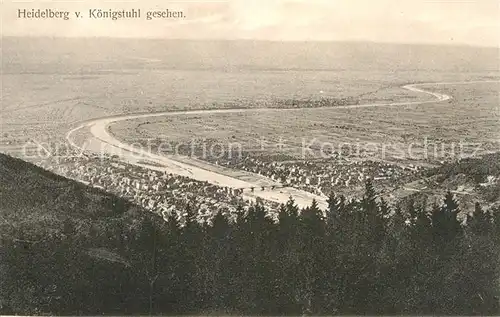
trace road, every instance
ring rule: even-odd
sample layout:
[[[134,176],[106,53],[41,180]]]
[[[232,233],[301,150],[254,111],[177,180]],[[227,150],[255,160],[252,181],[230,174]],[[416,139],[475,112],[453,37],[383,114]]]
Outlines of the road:
[[[89,150],[99,153],[105,153],[118,156],[122,161],[139,166],[145,166],[143,162],[152,162],[146,167],[188,177],[201,181],[205,181],[219,186],[235,188],[243,188],[248,189],[243,192],[244,198],[253,199],[260,198],[280,203],[286,202],[291,195],[300,207],[308,206],[314,198],[322,209],[327,207],[326,197],[313,194],[290,187],[286,187],[272,190],[270,186],[280,184],[256,174],[240,171],[236,173],[225,168],[187,157],[179,157],[155,154],[148,151],[120,141],[109,132],[108,126],[119,121],[153,117],[202,114],[264,112],[300,111],[300,108],[287,109],[265,108],[258,108],[254,109],[225,109],[193,110],[150,113],[130,114],[96,119],[82,123],[67,133],[66,139],[74,148]],[[433,96],[433,100],[404,102],[382,103],[350,105],[333,107],[331,109],[385,107],[433,104],[450,100],[451,96],[426,90],[420,87],[431,85],[451,85],[493,82],[499,81],[486,81],[450,82],[409,84],[402,87],[407,90]],[[88,130],[93,137],[85,146],[76,144],[72,138],[74,133],[83,129]],[[269,186],[266,190],[261,190],[261,186]],[[255,187],[253,192],[248,188]]]

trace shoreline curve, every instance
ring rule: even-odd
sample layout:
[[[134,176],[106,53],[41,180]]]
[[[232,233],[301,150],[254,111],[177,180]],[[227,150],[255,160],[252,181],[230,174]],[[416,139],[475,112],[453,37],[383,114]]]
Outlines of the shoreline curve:
[[[93,138],[101,142],[101,151],[105,145],[110,149],[108,153],[112,153],[111,149],[125,162],[140,166],[139,160],[146,160],[159,164],[164,167],[155,169],[164,170],[177,175],[186,176],[201,181],[205,181],[222,187],[241,188],[259,187],[260,185],[202,168],[194,164],[189,164],[189,158],[178,161],[171,156],[159,155],[132,146],[117,139],[109,130],[109,126],[113,123],[120,121],[151,117],[197,114],[230,113],[245,112],[297,111],[311,108],[241,108],[194,110],[168,111],[149,113],[141,113],[118,115],[88,120],[67,132],[66,139],[71,146],[81,151],[86,149],[75,144],[71,138],[72,134],[83,128],[89,128]],[[419,88],[423,86],[436,85],[453,85],[483,83],[499,83],[499,80],[485,80],[481,81],[446,82],[428,83],[420,83],[408,84],[400,87],[407,90],[434,96],[432,100],[411,101],[382,103],[360,104],[331,107],[324,107],[324,109],[339,109],[358,108],[404,106],[431,104],[452,100],[452,96]],[[326,207],[326,197],[317,195],[290,187],[284,187],[273,191],[267,190],[257,190],[251,193],[244,193],[245,198],[255,199],[257,197],[275,202],[284,203],[292,196],[300,207],[308,206],[314,198],[322,209]]]

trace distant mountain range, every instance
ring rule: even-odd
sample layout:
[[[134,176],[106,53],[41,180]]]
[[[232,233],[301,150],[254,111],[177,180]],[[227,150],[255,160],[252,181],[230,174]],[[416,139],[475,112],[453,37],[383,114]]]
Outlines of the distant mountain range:
[[[297,70],[402,71],[462,71],[466,72],[489,71],[498,72],[500,56],[498,48],[490,48],[466,46],[450,46],[403,44],[382,44],[367,42],[277,42],[255,41],[206,41],[138,39],[86,38],[4,37],[2,45],[2,68],[4,72],[31,71],[47,70],[46,66],[51,66],[53,71],[63,70],[108,69],[182,69],[259,70]]]

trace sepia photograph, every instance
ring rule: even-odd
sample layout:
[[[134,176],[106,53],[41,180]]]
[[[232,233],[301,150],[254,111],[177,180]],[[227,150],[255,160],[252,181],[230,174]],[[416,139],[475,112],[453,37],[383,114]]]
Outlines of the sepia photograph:
[[[1,0],[0,9],[0,316],[256,316],[409,315],[500,316],[500,1],[491,0]]]

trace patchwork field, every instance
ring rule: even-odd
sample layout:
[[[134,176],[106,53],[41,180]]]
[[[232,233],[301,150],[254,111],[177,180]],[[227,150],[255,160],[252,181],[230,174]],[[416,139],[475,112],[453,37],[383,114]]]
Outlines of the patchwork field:
[[[226,151],[240,147],[243,152],[271,155],[281,153],[300,159],[331,153],[332,149],[349,155],[392,160],[398,158],[420,162],[433,162],[464,155],[478,154],[499,149],[500,132],[499,83],[490,82],[468,84],[429,85],[424,88],[453,96],[452,100],[438,103],[418,105],[343,109],[327,108],[274,110],[182,115],[140,119],[119,122],[112,125],[109,130],[127,143],[144,142],[148,139],[163,143],[163,148],[174,150],[176,145],[180,143],[190,146],[212,148],[217,152]],[[392,90],[380,92],[389,95]],[[402,88],[398,95],[404,94]]]
[[[352,43],[291,43],[209,42],[205,43],[191,42],[127,41],[127,47],[119,41],[52,39],[30,39],[4,38],[2,54],[2,100],[0,150],[8,153],[18,151],[30,140],[41,142],[66,142],[65,136],[68,131],[87,120],[122,114],[200,109],[247,108],[284,108],[290,102],[300,101],[304,106],[321,99],[347,100],[347,104],[381,103],[430,100],[432,96],[402,89],[402,85],[410,83],[499,79],[497,50],[491,48],[399,46]],[[270,154],[277,153],[297,158],[303,155],[303,143],[328,152],[343,142],[351,142],[347,152],[367,142],[374,142],[379,153],[384,142],[388,156],[398,154],[407,158],[409,142],[425,142],[425,137],[444,143],[465,141],[480,142],[487,150],[496,148],[498,136],[498,84],[484,84],[427,86],[454,96],[452,102],[400,107],[349,109],[305,109],[177,116],[121,122],[111,128],[118,137],[130,142],[152,138],[175,144],[207,139],[212,143],[239,143],[246,152]],[[367,50],[376,55],[367,57]],[[419,153],[419,147],[415,146],[414,152]]]
[[[0,115],[2,129],[0,143],[22,144],[29,138],[63,139],[66,132],[80,122],[105,116],[130,113],[212,108],[247,108],[272,106],[275,100],[304,100],[324,98],[351,98],[360,103],[402,101],[430,97],[402,90],[400,86],[409,83],[492,79],[499,78],[498,48],[484,48],[375,44],[371,43],[275,43],[245,41],[217,42],[138,40],[19,38],[3,37],[2,47],[2,111]]]
[[[3,129],[15,139],[31,136],[49,135],[81,121],[116,114],[189,109],[241,107],[262,107],[277,99],[355,98],[361,102],[404,100],[427,97],[400,90],[398,85],[413,81],[411,72],[406,75],[407,80],[391,78],[391,73],[378,73],[370,74],[368,79],[364,78],[367,74],[359,72],[315,72],[307,71],[273,72],[255,72],[251,71],[232,73],[217,71],[147,71],[136,70],[116,72],[98,72],[92,75],[56,74],[3,74],[3,100],[2,115]],[[455,73],[433,76],[437,80],[445,80],[455,78]],[[423,74],[419,74],[421,80],[430,80]]]

